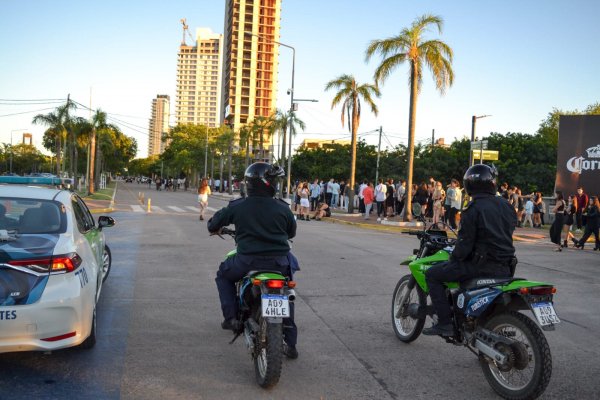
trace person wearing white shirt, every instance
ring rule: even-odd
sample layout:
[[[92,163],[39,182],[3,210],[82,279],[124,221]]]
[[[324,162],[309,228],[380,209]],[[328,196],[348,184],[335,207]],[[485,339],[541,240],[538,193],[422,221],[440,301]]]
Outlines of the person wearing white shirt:
[[[377,214],[378,216],[377,221],[380,222],[381,220],[381,215],[384,214],[384,204],[386,196],[387,189],[387,185],[383,184],[383,179],[379,178],[378,184],[375,189],[375,199],[377,203]]]
[[[367,185],[365,181],[364,181],[360,184],[359,189],[358,197],[359,201],[359,212],[361,213],[365,213],[365,209],[364,198],[363,192]]]

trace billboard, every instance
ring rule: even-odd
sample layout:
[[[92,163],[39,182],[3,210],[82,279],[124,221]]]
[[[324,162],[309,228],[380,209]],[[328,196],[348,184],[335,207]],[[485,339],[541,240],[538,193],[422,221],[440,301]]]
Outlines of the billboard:
[[[562,191],[565,196],[576,193],[576,189],[581,186],[588,195],[600,195],[600,115],[566,115],[559,118],[559,134],[557,158],[557,169],[555,190]]]

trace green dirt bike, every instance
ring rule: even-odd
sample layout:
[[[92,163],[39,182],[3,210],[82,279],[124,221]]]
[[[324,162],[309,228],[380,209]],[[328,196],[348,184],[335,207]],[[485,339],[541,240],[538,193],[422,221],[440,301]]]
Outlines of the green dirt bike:
[[[240,324],[240,331],[236,333],[230,344],[234,343],[239,336],[243,335],[248,350],[253,361],[257,383],[264,388],[273,387],[279,380],[281,372],[284,346],[283,333],[283,319],[290,317],[290,303],[294,301],[296,296],[294,289],[296,283],[277,271],[259,270],[249,272],[236,285],[239,304],[238,320]],[[235,231],[227,228],[222,228],[218,236],[225,234],[235,237]],[[236,250],[232,250],[226,255],[227,259],[237,254]]]
[[[553,295],[556,291],[552,284],[511,277],[503,278],[489,278],[481,277],[458,283],[447,282],[447,297],[452,309],[454,332],[452,337],[445,338],[448,343],[465,346],[478,356],[480,365],[488,382],[499,395],[507,399],[534,399],[543,393],[550,381],[552,370],[552,360],[549,346],[542,330],[550,331],[560,322],[553,306]],[[406,343],[414,341],[421,333],[427,316],[433,317],[435,312],[428,298],[428,287],[425,280],[425,271],[435,264],[448,261],[456,239],[449,238],[445,230],[431,227],[422,231],[407,232],[420,240],[420,248],[414,250],[414,255],[401,263],[409,267],[411,273],[400,278],[394,291],[391,313],[394,332],[399,339]],[[542,329],[535,322],[520,311],[531,310]]]

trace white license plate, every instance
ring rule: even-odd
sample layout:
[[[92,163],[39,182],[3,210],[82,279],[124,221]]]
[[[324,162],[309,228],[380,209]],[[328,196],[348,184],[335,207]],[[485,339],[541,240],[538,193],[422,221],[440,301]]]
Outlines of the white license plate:
[[[290,313],[288,296],[283,295],[271,294],[264,294],[261,296],[262,300],[262,313],[264,317],[281,318],[285,318],[290,316]]]
[[[545,302],[543,303],[536,303],[532,304],[532,309],[540,325],[544,326],[559,323],[560,321],[553,307],[553,303]]]

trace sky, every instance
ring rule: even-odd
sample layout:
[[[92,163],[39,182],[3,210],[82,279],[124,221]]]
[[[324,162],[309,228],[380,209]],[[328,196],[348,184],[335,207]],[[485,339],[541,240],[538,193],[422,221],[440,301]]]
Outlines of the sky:
[[[492,132],[519,132],[533,134],[552,109],[579,110],[600,101],[599,0],[505,0],[501,1],[433,0],[282,0],[280,41],[295,48],[295,98],[319,100],[299,103],[298,117],[306,123],[306,130],[293,139],[294,146],[305,138],[350,139],[348,129],[340,124],[340,108],[330,109],[334,92],[324,92],[325,83],[342,74],[353,74],[358,82],[373,83],[373,73],[380,60],[377,56],[365,63],[365,49],[370,41],[394,36],[424,13],[438,15],[444,19],[443,32],[429,31],[425,38],[441,39],[454,50],[454,84],[443,97],[436,90],[430,72],[426,70],[417,107],[416,141],[430,144],[433,129],[437,138],[444,138],[447,143],[471,135],[471,116],[491,115],[477,121],[477,135],[480,139]],[[223,32],[225,0],[114,0],[90,1],[0,0],[0,143],[19,142],[24,131],[33,133],[35,145],[39,148],[45,127],[32,124],[33,115],[51,112],[59,103],[51,99],[72,99],[94,109],[99,108],[109,113],[110,121],[119,125],[125,134],[138,140],[138,157],[147,156],[149,120],[152,100],[158,94],[170,94],[174,111],[177,53],[182,37],[181,17],[186,19],[193,36],[197,27],[208,27],[219,33]],[[364,107],[358,133],[370,144],[377,144],[379,126],[383,129],[382,148],[407,142],[409,101],[408,64],[396,69],[381,87],[382,97],[376,99],[380,113],[375,117]],[[291,85],[292,51],[281,47],[277,107],[289,110],[290,99],[286,92]],[[89,111],[80,107],[76,115],[89,118]]]

